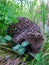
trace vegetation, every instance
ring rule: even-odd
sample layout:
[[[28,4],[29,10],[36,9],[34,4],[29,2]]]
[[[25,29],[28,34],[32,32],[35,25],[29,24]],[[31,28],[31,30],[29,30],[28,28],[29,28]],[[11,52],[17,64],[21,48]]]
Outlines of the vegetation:
[[[40,3],[39,6],[37,2],[38,0],[35,0],[34,1],[30,0],[31,1],[27,0],[14,0],[16,1],[12,0],[0,0],[0,58],[1,64],[0,65],[2,65],[2,62],[3,64],[6,60],[7,59],[6,56],[10,56],[7,58],[9,59],[9,57],[12,58],[12,59],[16,59],[16,61],[17,65],[24,65],[24,63],[27,65],[49,65],[49,37],[47,32],[48,32],[45,27],[47,19],[47,15],[49,11],[49,8],[47,3],[45,4],[43,0],[39,0],[41,2]],[[28,41],[23,42],[20,47],[20,45],[18,45],[14,46],[12,42],[11,44],[11,36],[8,36],[6,32],[7,30],[8,25],[12,23],[16,23],[19,21],[15,20],[17,19],[15,18],[19,16],[23,16],[26,17],[30,19],[34,22],[40,27],[42,32],[44,35],[44,42],[40,52],[35,55],[34,56],[31,52],[30,55],[35,57],[33,58],[35,59],[30,59],[32,60],[28,61],[29,54],[25,54],[24,53],[25,49],[26,46],[29,45]],[[23,57],[22,55],[23,53],[24,55]],[[41,22],[42,25],[40,25]],[[21,58],[21,62],[20,59],[19,58]],[[7,65],[9,64],[4,64]],[[9,61],[10,63],[10,60]]]

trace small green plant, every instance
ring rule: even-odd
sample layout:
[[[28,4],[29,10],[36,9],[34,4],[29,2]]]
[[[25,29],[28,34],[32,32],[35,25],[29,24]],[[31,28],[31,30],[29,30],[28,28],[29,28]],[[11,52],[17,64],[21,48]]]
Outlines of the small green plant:
[[[12,48],[12,51],[16,52],[21,55],[24,54],[25,50],[25,47],[29,45],[29,42],[27,41],[25,41],[21,43],[21,44],[22,45],[18,44]]]
[[[0,36],[0,45],[2,43],[3,44],[7,42],[8,40],[8,42],[11,41],[12,37],[8,35],[4,36]]]
[[[6,39],[4,40],[11,41],[12,37],[8,35],[7,34],[4,38]]]
[[[41,53],[37,53],[35,56],[35,58],[34,58],[36,61],[35,65],[40,65],[41,63],[42,57]]]

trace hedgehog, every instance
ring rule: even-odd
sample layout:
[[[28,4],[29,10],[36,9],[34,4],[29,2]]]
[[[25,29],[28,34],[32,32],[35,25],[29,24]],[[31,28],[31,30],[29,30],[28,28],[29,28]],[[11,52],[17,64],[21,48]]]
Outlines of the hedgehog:
[[[29,19],[25,17],[18,17],[16,18],[17,20],[19,22],[14,24],[13,22],[12,24],[8,26],[7,30],[7,34],[11,36],[12,38],[12,40],[11,41],[16,44],[20,43],[18,44],[20,44],[25,41],[29,41],[29,46],[25,49],[28,49],[26,50],[32,52],[34,54],[38,53],[42,46],[44,39],[43,35],[40,29],[37,24],[36,24]]]

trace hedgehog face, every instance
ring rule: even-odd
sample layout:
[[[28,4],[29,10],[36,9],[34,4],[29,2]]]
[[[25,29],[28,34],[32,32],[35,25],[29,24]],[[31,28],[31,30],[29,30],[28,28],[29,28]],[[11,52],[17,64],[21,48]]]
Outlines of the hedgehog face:
[[[32,53],[37,53],[41,48],[44,41],[43,42],[44,39],[42,35],[42,34],[39,33],[37,34],[30,35],[30,37],[28,37],[28,41],[30,42],[30,46],[32,50]]]

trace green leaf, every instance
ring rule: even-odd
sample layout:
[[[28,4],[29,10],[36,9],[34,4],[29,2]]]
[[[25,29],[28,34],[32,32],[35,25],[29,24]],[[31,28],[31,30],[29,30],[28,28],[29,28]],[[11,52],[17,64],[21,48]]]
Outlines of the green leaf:
[[[3,36],[0,36],[0,40],[2,37]]]
[[[35,58],[37,61],[41,60],[41,53],[37,53],[35,56]]]
[[[7,41],[11,41],[12,38],[10,37],[12,36],[6,35],[5,38]]]
[[[3,43],[5,44],[6,42],[5,38],[1,36],[0,37],[0,44],[4,44]]]
[[[22,48],[18,49],[17,53],[21,54],[20,55],[24,54],[25,50],[25,48]]]
[[[6,42],[5,38],[0,38],[0,45],[2,43],[6,43]]]
[[[25,42],[22,42],[21,46],[24,47],[28,46],[29,44],[29,42],[27,41],[23,41]]]
[[[18,44],[11,49],[16,52],[21,46]]]
[[[12,51],[16,52],[21,55],[24,54],[25,50],[25,48],[24,48],[19,44],[18,44],[12,48]]]
[[[40,65],[41,63],[42,58],[41,53],[37,53],[35,56],[36,61],[35,65]]]

